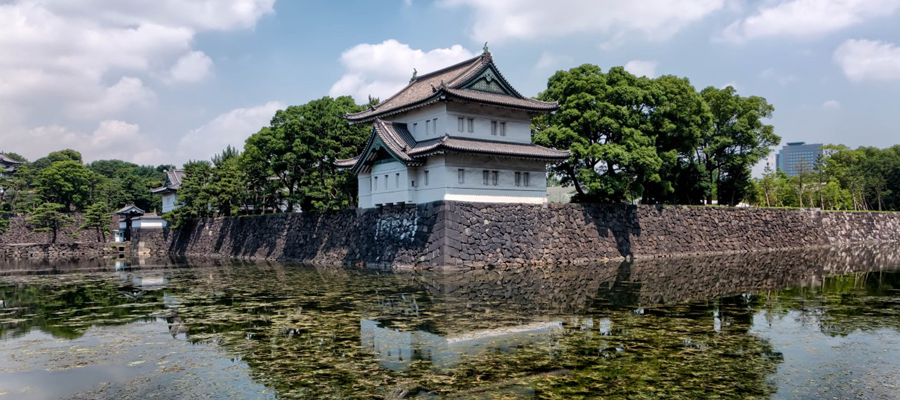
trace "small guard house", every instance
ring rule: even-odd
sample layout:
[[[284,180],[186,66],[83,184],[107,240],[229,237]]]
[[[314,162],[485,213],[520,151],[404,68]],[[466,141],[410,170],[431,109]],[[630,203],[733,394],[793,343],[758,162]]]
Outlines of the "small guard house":
[[[352,169],[358,177],[359,208],[370,208],[388,205],[419,204],[443,200],[450,201],[541,204],[547,201],[546,165],[567,159],[570,153],[532,144],[531,138],[531,120],[535,116],[551,112],[558,108],[558,104],[539,101],[524,97],[510,85],[493,62],[492,56],[486,45],[482,54],[466,61],[420,76],[414,74],[409,84],[398,93],[377,105],[358,113],[345,115],[350,123],[367,123],[372,125],[371,135],[361,155],[336,162],[337,167]]]

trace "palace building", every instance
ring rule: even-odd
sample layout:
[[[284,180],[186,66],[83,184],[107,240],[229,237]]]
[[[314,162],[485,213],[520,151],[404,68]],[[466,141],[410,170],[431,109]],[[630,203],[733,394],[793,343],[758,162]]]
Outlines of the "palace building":
[[[358,176],[359,208],[370,208],[388,205],[419,204],[443,200],[451,201],[540,204],[546,202],[546,165],[568,159],[570,153],[536,145],[531,142],[531,119],[535,116],[551,112],[558,108],[558,104],[539,101],[524,97],[507,82],[494,63],[487,46],[479,56],[422,76],[414,74],[409,84],[398,93],[377,105],[358,113],[345,115],[351,123],[371,123],[371,135],[362,154],[350,159],[336,161],[338,167],[352,169]]]
[[[166,179],[164,185],[158,188],[154,188],[150,190],[152,194],[158,194],[162,196],[162,212],[165,213],[173,210],[179,207],[177,196],[177,192],[181,187],[182,180],[184,179],[184,170],[170,169],[166,171]]]
[[[7,154],[0,153],[0,177],[8,177],[13,175],[16,171],[21,162],[18,161],[6,155]]]

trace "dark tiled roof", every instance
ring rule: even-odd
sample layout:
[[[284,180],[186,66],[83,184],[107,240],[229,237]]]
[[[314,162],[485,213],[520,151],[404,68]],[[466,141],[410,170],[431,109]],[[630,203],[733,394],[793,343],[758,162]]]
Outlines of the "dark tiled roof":
[[[7,164],[16,165],[21,164],[21,162],[13,159],[6,155],[7,154],[0,153],[0,164]]]
[[[362,154],[349,159],[337,160],[335,164],[340,168],[352,168],[357,172],[363,167],[365,163],[374,159],[376,143],[381,143],[397,159],[405,164],[421,164],[427,156],[438,153],[451,152],[504,156],[552,161],[564,160],[570,156],[569,151],[561,151],[544,147],[529,143],[519,143],[446,136],[421,142],[416,142],[404,123],[396,123],[376,119],[373,125],[373,132]]]
[[[505,106],[509,106],[517,108],[522,108],[539,111],[551,111],[559,107],[557,103],[549,103],[522,97],[520,98],[510,96],[497,93],[493,93],[470,89],[457,89],[447,88],[446,92],[451,95],[467,100],[471,100]]]
[[[133,204],[129,204],[120,209],[115,212],[115,214],[120,215],[143,215],[144,211]]]
[[[414,157],[420,157],[437,152],[445,151],[508,156],[549,160],[564,160],[570,156],[569,151],[562,151],[528,143],[519,143],[446,136],[442,138],[420,143],[408,153]]]
[[[453,90],[457,91],[456,96],[461,99],[469,101],[487,102],[499,105],[541,111],[548,111],[558,108],[558,103],[548,103],[530,99],[524,97],[507,84],[511,91],[510,95],[485,92],[464,88],[471,80],[490,67],[499,72],[492,62],[492,56],[488,51],[483,54],[440,70],[417,77],[398,93],[377,105],[361,112],[346,115],[347,119],[353,122],[366,122],[376,118],[401,112],[435,102],[440,100],[443,95]],[[504,78],[500,74],[499,79],[506,83]]]
[[[156,194],[165,192],[170,191],[174,191],[180,189],[182,182],[184,178],[184,170],[171,169],[166,171],[166,181],[163,186],[156,188],[150,189],[151,193]]]

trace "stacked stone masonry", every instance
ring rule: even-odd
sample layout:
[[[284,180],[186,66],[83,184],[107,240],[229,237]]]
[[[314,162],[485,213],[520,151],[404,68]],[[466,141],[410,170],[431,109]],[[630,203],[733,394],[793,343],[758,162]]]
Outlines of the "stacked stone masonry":
[[[900,240],[900,213],[823,212],[819,211],[670,206],[585,205],[577,204],[556,205],[488,204],[439,202],[411,207],[398,207],[359,211],[355,210],[201,220],[178,231],[145,231],[136,235],[137,249],[150,253],[258,259],[285,259],[327,264],[346,264],[385,267],[435,267],[474,268],[494,266],[581,264],[613,259],[737,253],[764,250],[815,247],[864,242],[883,242]]]

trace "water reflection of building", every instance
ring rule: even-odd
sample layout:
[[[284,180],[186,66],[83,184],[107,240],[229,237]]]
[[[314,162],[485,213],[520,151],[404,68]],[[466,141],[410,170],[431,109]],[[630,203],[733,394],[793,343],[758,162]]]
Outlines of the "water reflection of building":
[[[378,321],[362,320],[360,324],[362,346],[373,349],[380,364],[384,367],[400,371],[409,369],[412,362],[417,360],[430,361],[432,368],[441,369],[453,368],[467,357],[488,351],[512,352],[524,345],[551,341],[562,329],[562,321],[533,322],[521,325],[477,330],[446,336],[436,334],[420,330],[409,332],[383,327]]]

